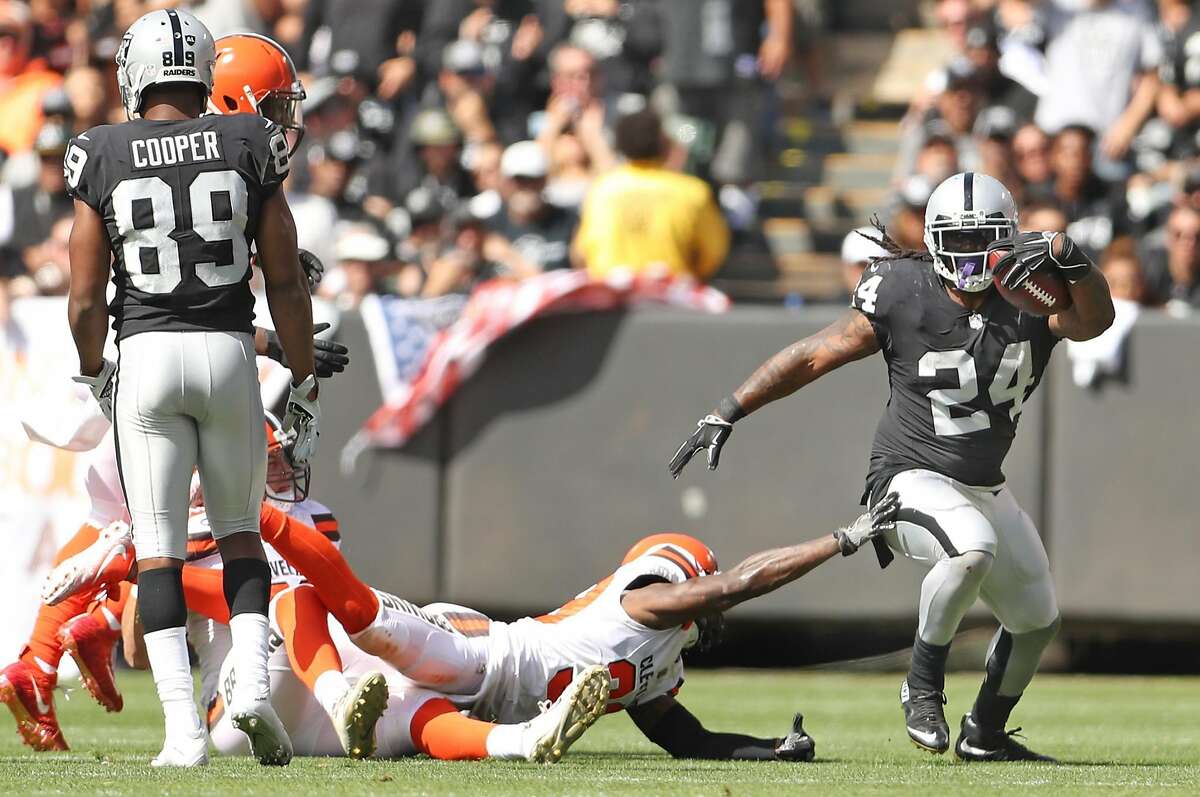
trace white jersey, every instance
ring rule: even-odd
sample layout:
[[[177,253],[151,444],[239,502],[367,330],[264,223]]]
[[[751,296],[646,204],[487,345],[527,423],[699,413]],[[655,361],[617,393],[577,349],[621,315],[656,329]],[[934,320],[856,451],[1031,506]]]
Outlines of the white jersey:
[[[622,607],[621,596],[636,581],[663,580],[678,584],[689,577],[676,562],[653,553],[634,560],[551,614],[509,623],[494,621],[489,626],[490,644],[486,677],[479,694],[471,696],[473,716],[500,723],[520,723],[539,715],[539,701],[557,699],[578,671],[595,664],[607,665],[613,678],[608,713],[635,706],[664,695],[674,694],[685,678],[681,654],[689,633],[683,626],[658,631],[633,620]]]

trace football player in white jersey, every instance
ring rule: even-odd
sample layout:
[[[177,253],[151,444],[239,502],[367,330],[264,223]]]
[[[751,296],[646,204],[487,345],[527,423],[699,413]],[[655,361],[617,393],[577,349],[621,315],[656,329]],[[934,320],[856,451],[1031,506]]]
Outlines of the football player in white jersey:
[[[551,614],[511,622],[475,622],[475,632],[467,635],[451,623],[406,601],[374,590],[359,580],[331,544],[286,517],[264,519],[263,533],[307,579],[320,599],[359,649],[385,662],[417,685],[441,692],[476,719],[505,724],[525,723],[538,715],[542,701],[554,701],[585,670],[598,665],[608,670],[611,686],[606,712],[627,710],[646,736],[675,756],[726,759],[809,759],[813,743],[799,730],[781,740],[707,731],[674,697],[683,679],[682,652],[717,629],[724,610],[787,584],[837,554],[850,555],[864,543],[893,528],[898,499],[890,494],[848,527],[808,543],[761,552],[721,574],[714,555],[702,542],[683,534],[652,535],[635,545],[615,572]]]

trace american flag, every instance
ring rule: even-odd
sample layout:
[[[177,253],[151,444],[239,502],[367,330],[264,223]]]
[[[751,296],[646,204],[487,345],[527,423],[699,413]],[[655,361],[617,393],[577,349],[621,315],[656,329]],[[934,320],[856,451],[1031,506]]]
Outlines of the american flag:
[[[715,313],[727,310],[731,302],[723,293],[686,278],[615,273],[606,280],[593,280],[583,271],[553,271],[521,282],[494,280],[482,284],[468,297],[445,297],[435,300],[407,300],[390,297],[368,297],[361,306],[385,401],[343,451],[343,468],[352,468],[357,455],[367,447],[402,447],[435,413],[462,383],[478,370],[491,344],[532,319],[553,314],[608,310],[637,304],[661,304]]]

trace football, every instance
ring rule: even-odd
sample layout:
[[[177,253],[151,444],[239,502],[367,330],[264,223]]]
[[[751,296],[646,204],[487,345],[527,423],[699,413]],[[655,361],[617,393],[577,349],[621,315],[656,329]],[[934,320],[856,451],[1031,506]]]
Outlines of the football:
[[[1002,280],[1007,269],[998,269],[997,265],[1009,250],[994,250],[988,254],[988,263],[994,275],[994,285],[1003,298],[1023,311],[1034,315],[1043,316],[1053,315],[1071,307],[1072,301],[1066,282],[1055,269],[1047,269],[1034,272],[1019,288],[1011,289],[1005,287]]]

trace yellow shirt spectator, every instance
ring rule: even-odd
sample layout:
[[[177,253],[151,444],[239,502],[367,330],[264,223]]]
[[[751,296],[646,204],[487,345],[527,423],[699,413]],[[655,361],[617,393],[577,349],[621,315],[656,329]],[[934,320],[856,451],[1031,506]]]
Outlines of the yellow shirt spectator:
[[[584,200],[579,228],[573,245],[575,256],[593,277],[604,278],[613,270],[623,268],[637,273],[659,269],[674,275],[689,275],[702,280],[711,276],[723,262],[729,248],[730,232],[707,184],[698,178],[669,170],[654,160],[634,160],[596,179]]]

